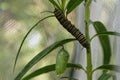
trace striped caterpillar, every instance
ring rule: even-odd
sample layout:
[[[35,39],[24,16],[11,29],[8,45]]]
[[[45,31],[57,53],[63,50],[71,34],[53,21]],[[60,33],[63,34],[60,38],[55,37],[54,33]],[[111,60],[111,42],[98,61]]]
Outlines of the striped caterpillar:
[[[83,47],[88,48],[89,46],[89,44],[84,35],[72,24],[71,23],[65,16],[62,10],[56,9],[54,10],[54,14],[57,19],[63,27],[75,37],[80,43]]]

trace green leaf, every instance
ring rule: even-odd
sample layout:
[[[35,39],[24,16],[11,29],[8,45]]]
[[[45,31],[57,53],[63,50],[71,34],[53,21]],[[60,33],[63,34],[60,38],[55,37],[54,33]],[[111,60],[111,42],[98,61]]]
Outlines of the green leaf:
[[[116,65],[105,64],[105,65],[100,66],[94,70],[93,71],[93,72],[97,70],[109,70],[117,72],[120,72],[120,66]]]
[[[70,0],[67,5],[67,13],[65,14],[68,14],[73,10],[85,0]]]
[[[18,58],[19,55],[22,47],[24,43],[25,40],[31,31],[41,22],[46,19],[50,17],[53,17],[53,15],[49,16],[48,16],[40,20],[34,25],[30,28],[30,29],[26,34],[23,39],[18,50],[15,60],[14,64],[13,71],[14,72]]]
[[[99,36],[99,38],[103,51],[103,63],[105,64],[109,64],[111,57],[111,47],[109,37],[108,35],[104,36]],[[101,22],[97,21],[92,23],[94,24],[93,25],[97,33],[107,32],[107,30],[103,24]]]
[[[53,0],[49,0],[53,5],[59,9],[60,9],[60,6]]]
[[[91,40],[96,37],[99,36],[104,36],[109,35],[120,36],[120,33],[116,32],[108,31],[104,32],[102,32],[94,35],[90,40]]]
[[[99,78],[98,80],[107,80],[113,76],[112,74],[107,73],[103,73]]]
[[[45,73],[53,71],[55,71],[55,64],[51,65],[49,65],[39,69],[31,73],[23,78],[22,80],[28,80],[42,74]],[[69,63],[67,65],[68,68],[72,67],[70,68],[77,68],[82,69],[82,66],[80,65]]]
[[[108,72],[110,73],[105,72],[97,79],[100,80],[109,80],[109,78],[112,78],[112,80],[117,80],[116,75],[112,73]]]
[[[117,76],[114,74],[112,77],[113,80],[117,80]]]
[[[64,39],[66,40],[59,41],[53,44],[42,51],[37,54],[32,60],[27,63],[27,64],[17,76],[15,79],[15,80],[19,80],[27,73],[25,72],[29,72],[27,71],[33,67],[31,66],[33,66],[44,57],[52,51],[57,48],[64,44],[65,44],[72,41],[77,40],[75,39]]]
[[[62,4],[62,8],[64,11],[65,8],[66,0],[61,0]]]

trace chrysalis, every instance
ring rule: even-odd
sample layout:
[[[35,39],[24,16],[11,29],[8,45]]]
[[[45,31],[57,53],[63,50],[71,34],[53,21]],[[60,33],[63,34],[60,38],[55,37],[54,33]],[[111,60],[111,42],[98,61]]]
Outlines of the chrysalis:
[[[58,52],[56,59],[56,64],[55,68],[57,75],[64,73],[65,69],[66,70],[69,57],[69,53],[63,48]]]

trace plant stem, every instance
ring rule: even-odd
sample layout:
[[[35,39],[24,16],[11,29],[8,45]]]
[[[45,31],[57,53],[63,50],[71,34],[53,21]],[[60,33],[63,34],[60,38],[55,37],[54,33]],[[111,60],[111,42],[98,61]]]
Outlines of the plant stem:
[[[90,8],[89,8],[92,1],[93,0],[86,0],[85,3],[85,34],[87,39],[89,43],[90,44],[90,39],[89,31],[89,27],[90,13]],[[87,77],[88,80],[92,80],[92,62],[91,49],[90,45],[88,45],[90,46],[86,49],[87,51],[86,50],[87,54],[87,65],[86,69]]]
[[[91,49],[89,47],[87,50],[87,68],[86,66],[87,72],[86,70],[87,74],[87,78],[88,80],[92,80],[92,62]]]

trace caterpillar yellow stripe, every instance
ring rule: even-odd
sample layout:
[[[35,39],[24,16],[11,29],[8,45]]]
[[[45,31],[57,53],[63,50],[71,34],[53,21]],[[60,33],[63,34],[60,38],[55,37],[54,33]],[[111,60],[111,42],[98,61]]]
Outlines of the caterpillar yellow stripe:
[[[75,37],[80,43],[83,47],[88,48],[89,46],[89,44],[85,36],[81,33],[79,29],[78,29],[72,24],[71,23],[65,16],[62,10],[56,9],[54,10],[54,14],[57,19],[63,27]]]

